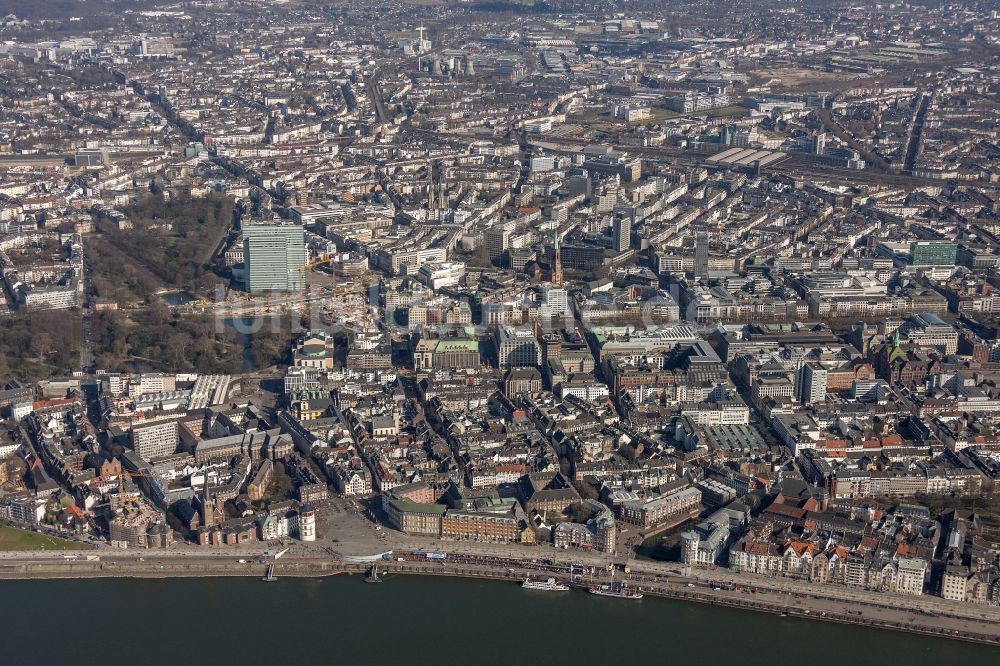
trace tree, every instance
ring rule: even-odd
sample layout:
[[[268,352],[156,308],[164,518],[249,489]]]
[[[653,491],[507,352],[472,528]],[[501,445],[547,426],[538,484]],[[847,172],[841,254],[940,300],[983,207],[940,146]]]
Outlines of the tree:
[[[594,486],[582,479],[577,479],[572,482],[574,487],[583,499],[597,500],[599,497],[598,491],[594,487]]]
[[[592,510],[587,505],[582,502],[576,502],[567,508],[566,512],[574,523],[585,523],[592,517]]]
[[[185,361],[187,347],[189,340],[183,333],[175,332],[168,337],[167,342],[167,348],[175,366],[178,368],[182,368]]]
[[[40,358],[43,358],[52,348],[52,338],[47,332],[39,332],[31,338],[29,347],[33,356]]]
[[[169,308],[161,298],[154,297],[146,308],[146,316],[150,324],[156,326],[161,326],[167,323],[171,317],[171,313]]]
[[[33,382],[70,371],[73,360],[78,353],[79,342],[77,333],[80,325],[78,316],[75,312],[63,310],[16,312],[0,321],[0,349],[4,349],[0,370],[4,377],[12,376],[24,381]],[[49,365],[36,363],[39,357]]]

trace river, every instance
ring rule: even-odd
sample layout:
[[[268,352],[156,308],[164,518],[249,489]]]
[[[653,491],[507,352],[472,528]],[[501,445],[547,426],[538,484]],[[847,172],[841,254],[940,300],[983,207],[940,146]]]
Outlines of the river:
[[[896,664],[1000,664],[1000,649],[893,632],[771,615],[649,597],[637,602],[600,598],[578,591],[555,593],[523,590],[513,583],[443,578],[391,577],[379,585],[365,584],[360,577],[343,575],[322,579],[282,579],[272,584],[246,578],[0,581],[0,625],[3,629],[3,663],[125,665],[225,664],[283,666],[295,664],[531,664],[619,664],[639,661],[650,664],[733,663],[749,666],[789,663],[842,663],[858,666]]]

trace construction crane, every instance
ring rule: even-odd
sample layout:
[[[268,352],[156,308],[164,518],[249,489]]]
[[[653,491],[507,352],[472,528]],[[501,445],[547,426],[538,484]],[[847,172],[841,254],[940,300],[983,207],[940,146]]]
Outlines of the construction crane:
[[[118,497],[121,502],[126,502],[125,495],[124,475],[127,473],[131,477],[139,477],[150,478],[155,475],[145,473],[140,471],[134,471],[122,469],[118,476]]]
[[[370,325],[364,292],[359,293],[356,288],[358,284],[363,285],[365,291],[373,282],[366,276],[361,279],[335,289],[331,289],[330,296],[340,300],[336,308],[341,317],[358,322],[366,330],[370,330]],[[308,273],[317,267],[331,262],[336,258],[328,252],[323,252],[316,257],[306,262],[292,271],[296,274],[302,274],[301,282],[302,286],[299,305],[300,314],[304,314],[306,310],[305,306],[309,288],[308,281]]]
[[[327,252],[323,252],[315,258],[309,260],[291,270],[289,273],[301,278],[297,281],[301,288],[299,291],[300,295],[300,311],[304,312],[306,299],[309,290],[308,275],[311,271],[317,267],[333,260],[333,256]]]

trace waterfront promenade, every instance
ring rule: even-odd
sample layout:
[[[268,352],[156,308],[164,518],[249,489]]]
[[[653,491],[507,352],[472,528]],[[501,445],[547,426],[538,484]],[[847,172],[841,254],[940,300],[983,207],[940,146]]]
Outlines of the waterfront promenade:
[[[609,554],[579,550],[560,550],[550,546],[446,541],[377,528],[353,501],[335,500],[321,512],[323,527],[321,539],[307,544],[290,538],[278,544],[250,543],[244,545],[203,547],[179,543],[166,550],[118,550],[105,546],[92,550],[49,552],[0,552],[0,579],[36,578],[262,576],[266,567],[259,562],[264,553],[288,550],[276,563],[276,576],[322,576],[363,571],[365,559],[387,552],[435,551],[448,553],[447,564],[386,562],[394,569],[407,574],[468,576],[502,579],[522,579],[526,574],[547,572],[568,579],[570,566],[579,575],[586,568],[594,571],[593,582],[605,580],[607,564],[630,567],[632,582],[655,594],[696,601],[813,618],[928,633],[1000,645],[1000,608],[948,601],[932,595],[916,597],[872,591],[845,586],[730,572],[726,569],[685,568],[679,563],[635,559],[630,553]],[[592,580],[588,572],[581,585]]]
[[[617,580],[624,578],[623,565],[629,566],[628,580],[645,594],[819,620],[880,627],[1000,646],[1000,608],[950,602],[932,596],[910,597],[794,580],[731,573],[727,570],[684,568],[675,563],[632,560],[616,564]],[[262,543],[234,550],[205,551],[193,548],[177,551],[83,551],[76,553],[3,553],[0,557],[0,578],[16,579],[32,578],[262,576],[267,566],[260,561],[266,549]],[[552,574],[579,587],[610,580],[607,555],[547,549],[436,542],[435,550],[448,552],[445,560],[379,560],[379,564],[390,585],[393,575],[452,576],[518,581],[529,575]],[[358,558],[297,547],[276,561],[275,572],[279,578],[362,573],[369,565]],[[419,544],[395,550],[400,554],[425,547]]]

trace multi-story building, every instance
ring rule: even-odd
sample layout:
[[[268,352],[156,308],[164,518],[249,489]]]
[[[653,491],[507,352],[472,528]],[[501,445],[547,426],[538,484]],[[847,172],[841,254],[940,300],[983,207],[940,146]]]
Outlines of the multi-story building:
[[[131,437],[132,448],[145,460],[174,453],[179,442],[179,434],[177,418],[173,417],[166,420],[156,421],[149,421],[132,426]]]
[[[956,243],[940,241],[915,241],[910,244],[910,258],[912,266],[954,266],[956,263],[958,247]]]
[[[358,460],[358,464],[338,465],[333,470],[334,484],[340,494],[346,497],[366,496],[372,493],[372,477],[370,471]]]
[[[24,304],[29,309],[67,309],[75,307],[77,303],[77,288],[64,288],[49,286],[34,286],[23,293]]]
[[[567,314],[569,311],[568,292],[565,288],[552,286],[544,291],[543,298],[543,304],[547,309],[548,313],[554,316]]]
[[[953,354],[957,351],[959,335],[958,331],[951,325],[941,319],[937,314],[928,312],[913,315],[905,325],[901,328],[901,332],[907,340],[925,347],[934,347],[946,354]]]
[[[584,161],[583,167],[589,172],[610,176],[618,176],[622,181],[630,182],[638,180],[641,176],[641,160],[637,158],[629,158],[623,154],[612,153],[605,155],[601,155]]]
[[[392,353],[391,346],[387,343],[381,342],[370,348],[362,348],[352,347],[347,356],[346,367],[352,371],[384,370],[392,367]]]
[[[271,222],[257,224],[249,224],[244,229],[244,257],[246,268],[246,287],[252,293],[260,293],[272,291],[285,292],[298,292],[304,287],[306,254],[303,227],[290,223],[279,224]]]
[[[970,573],[968,568],[964,566],[954,564],[950,564],[946,566],[942,576],[940,593],[943,598],[950,600],[963,602],[967,600],[968,596],[968,585],[970,581]]]
[[[717,563],[727,544],[730,532],[728,521],[714,521],[706,520],[681,534],[681,561],[685,564],[703,566],[710,566]]]
[[[672,97],[668,97],[665,101],[666,108],[681,113],[690,113],[707,110],[728,105],[730,102],[730,96],[724,92],[711,93],[692,91],[688,91],[680,95]]]
[[[756,404],[761,407],[767,399],[778,401],[792,398],[795,392],[795,388],[794,384],[790,378],[786,376],[759,376],[752,381],[751,388],[751,396]]]
[[[632,221],[630,216],[626,215],[617,215],[614,220],[613,227],[613,235],[614,249],[619,252],[628,250],[631,245],[631,235]]]
[[[806,404],[822,403],[826,397],[828,382],[827,370],[818,362],[808,362],[799,369],[797,375],[797,397],[799,402]]]
[[[393,528],[408,534],[413,534],[440,537],[442,532],[442,520],[446,510],[445,505],[435,504],[419,503],[409,499],[392,497],[385,504],[389,523]]]
[[[520,542],[523,529],[516,515],[511,510],[500,513],[481,511],[448,510],[441,520],[441,538],[497,543]]]
[[[646,528],[661,524],[673,517],[682,516],[700,508],[702,494],[699,489],[692,487],[687,487],[668,494],[655,497],[645,500],[622,503],[619,508],[620,521]]]
[[[395,275],[414,275],[425,264],[431,262],[444,262],[447,258],[447,249],[443,247],[405,247],[381,249],[373,254],[374,265]]]
[[[553,545],[557,548],[579,548],[607,553],[614,552],[616,540],[616,524],[612,511],[606,506],[594,500],[586,500],[585,504],[594,512],[593,516],[585,523],[559,522],[552,530]]]
[[[488,257],[491,261],[506,252],[510,245],[511,229],[506,225],[493,227],[486,230],[483,235],[483,239]]]
[[[914,596],[921,596],[923,592],[924,581],[927,574],[928,564],[926,560],[919,558],[911,558],[901,557],[896,564],[897,568],[896,577],[896,592]]]
[[[25,524],[39,524],[44,519],[46,511],[46,499],[28,495],[28,490],[20,494],[4,497],[0,502],[0,517],[15,522]]]
[[[541,358],[541,351],[539,343],[531,329],[501,325],[496,327],[495,339],[500,367],[525,366],[538,366]]]
[[[428,262],[420,266],[416,273],[416,279],[431,289],[437,290],[443,287],[456,285],[465,274],[465,264],[461,262]]]
[[[439,338],[428,336],[420,338],[415,344],[413,351],[414,366],[415,370],[428,370],[432,368],[445,369],[478,369],[481,365],[479,346],[478,340],[462,337],[449,337]]]
[[[540,391],[542,387],[542,378],[540,372],[534,367],[512,367],[508,371],[503,380],[504,393],[510,398],[520,394],[534,395]]]

